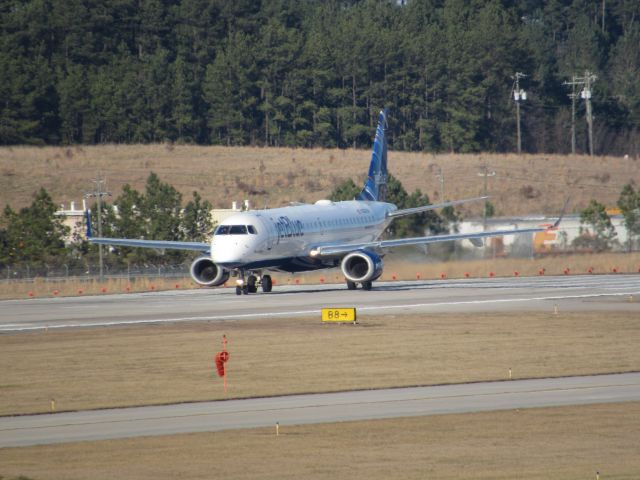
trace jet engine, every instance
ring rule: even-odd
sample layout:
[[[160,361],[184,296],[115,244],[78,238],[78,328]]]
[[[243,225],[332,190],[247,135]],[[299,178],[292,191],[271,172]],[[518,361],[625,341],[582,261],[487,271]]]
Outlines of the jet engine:
[[[347,280],[354,282],[370,282],[379,278],[383,271],[383,263],[381,258],[373,252],[363,250],[359,250],[346,255],[343,259],[341,265],[341,269]]]
[[[191,265],[190,273],[195,282],[204,286],[218,286],[224,283],[228,280],[230,273],[229,271],[217,265],[207,256],[197,258]]]

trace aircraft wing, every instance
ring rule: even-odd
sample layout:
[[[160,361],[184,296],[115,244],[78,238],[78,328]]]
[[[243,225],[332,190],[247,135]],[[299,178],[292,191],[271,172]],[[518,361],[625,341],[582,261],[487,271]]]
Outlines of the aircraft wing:
[[[433,210],[446,207],[453,206],[476,201],[484,200],[490,197],[487,196],[480,197],[460,200],[452,201],[436,204],[427,205],[423,206],[405,209],[392,211],[387,214],[387,217],[397,217],[419,213],[426,211]]]
[[[93,231],[91,223],[91,219],[89,210],[85,210],[85,217],[87,229],[86,235],[89,242],[97,244],[123,246],[147,248],[151,248],[160,250],[165,249],[192,250],[203,252],[210,252],[210,243],[175,241],[148,240],[140,239],[112,238],[99,238],[93,237]]]
[[[516,234],[543,232],[555,228],[559,223],[560,219],[551,227],[538,227],[521,229],[503,230],[499,230],[483,232],[450,234],[446,235],[438,235],[388,240],[380,240],[372,242],[357,244],[325,245],[318,247],[311,251],[311,256],[335,256],[349,253],[356,250],[369,249],[380,249],[411,245],[425,244],[449,241],[456,241],[466,239],[474,240],[483,238]]]
[[[159,249],[168,249],[191,250],[206,252],[210,251],[210,243],[175,241],[161,241],[153,240],[133,239],[111,238],[96,238],[92,237],[87,239],[93,243],[107,245],[111,245],[137,247]]]

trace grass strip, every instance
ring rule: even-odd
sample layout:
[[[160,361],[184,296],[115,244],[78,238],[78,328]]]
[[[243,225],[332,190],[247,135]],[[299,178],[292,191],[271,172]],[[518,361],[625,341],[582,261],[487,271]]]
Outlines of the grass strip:
[[[640,324],[633,313],[561,313],[555,316],[552,312],[517,314],[461,314],[362,316],[360,325],[322,325],[319,318],[305,318],[104,328],[0,335],[0,415],[48,412],[54,399],[57,411],[302,393],[508,379],[510,369],[513,378],[522,378],[607,373],[640,370]],[[223,333],[228,339],[228,392],[224,392],[222,380],[215,373],[214,354],[221,350]]]
[[[30,447],[0,449],[0,474],[52,480],[119,479],[151,480],[181,478],[197,479],[230,478],[239,480],[258,479],[324,479],[328,478],[386,480],[390,478],[415,479],[509,479],[534,480],[551,479],[574,480],[595,479],[598,471],[602,480],[632,480],[640,477],[640,447],[637,436],[640,426],[640,403],[628,403],[535,409],[300,426],[280,426],[280,435],[276,437],[274,428],[268,428]]]

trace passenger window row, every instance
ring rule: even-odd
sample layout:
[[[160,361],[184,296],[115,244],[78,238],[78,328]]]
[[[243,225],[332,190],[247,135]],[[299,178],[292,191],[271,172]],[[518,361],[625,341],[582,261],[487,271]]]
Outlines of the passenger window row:
[[[307,228],[319,228],[340,225],[347,225],[364,224],[368,222],[372,222],[375,220],[373,216],[368,216],[367,217],[339,218],[334,220],[326,221],[315,221],[307,224]]]

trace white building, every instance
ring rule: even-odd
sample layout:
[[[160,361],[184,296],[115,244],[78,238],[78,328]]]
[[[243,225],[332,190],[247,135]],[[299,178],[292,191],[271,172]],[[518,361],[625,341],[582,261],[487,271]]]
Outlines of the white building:
[[[489,238],[485,243],[485,247],[491,249],[497,256],[522,255],[540,253],[547,253],[558,251],[573,250],[573,241],[580,236],[580,230],[581,224],[579,215],[566,215],[557,229],[530,234],[513,235]],[[487,230],[504,230],[520,228],[551,227],[558,217],[530,216],[518,218],[495,218],[487,219]],[[610,218],[617,235],[613,250],[625,250],[628,238],[623,215],[611,215]],[[463,233],[483,232],[483,222],[481,218],[461,222],[458,230]],[[471,241],[466,240],[461,243],[464,248],[472,248]]]
[[[85,216],[86,204],[83,199],[81,209],[77,208],[76,202],[71,201],[68,208],[65,208],[65,204],[61,204],[59,209],[55,213],[56,216],[61,217],[65,226],[69,227],[69,235],[65,239],[65,243],[71,243],[74,238],[86,238],[86,228],[84,214]],[[230,209],[211,209],[211,219],[214,225],[218,225],[227,218],[239,212],[249,210],[250,206],[249,200],[245,200],[240,208],[235,200]]]

